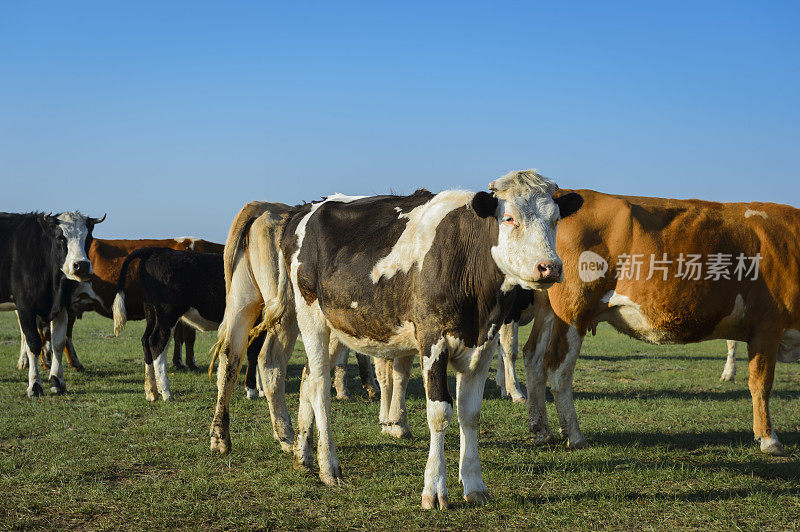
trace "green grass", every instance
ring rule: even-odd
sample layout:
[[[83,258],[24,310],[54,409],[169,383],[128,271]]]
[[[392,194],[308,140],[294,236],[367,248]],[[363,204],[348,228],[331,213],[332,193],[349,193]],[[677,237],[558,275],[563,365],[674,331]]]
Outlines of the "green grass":
[[[18,331],[13,312],[0,314],[0,528],[191,528],[460,529],[471,528],[590,530],[602,529],[787,529],[800,527],[800,467],[797,460],[800,413],[794,402],[800,394],[800,366],[779,364],[771,403],[774,423],[791,457],[775,458],[761,454],[752,440],[750,398],[746,387],[747,365],[740,363],[738,383],[718,382],[724,361],[724,342],[662,347],[632,341],[602,326],[597,337],[588,338],[576,370],[576,405],[590,449],[568,452],[561,441],[542,448],[530,445],[524,407],[499,398],[492,374],[486,388],[479,439],[484,478],[494,499],[485,507],[473,508],[460,503],[462,492],[457,476],[458,432],[455,420],[446,437],[450,512],[424,512],[419,508],[428,437],[419,371],[415,365],[409,392],[409,419],[415,439],[399,442],[379,434],[378,405],[361,394],[354,365],[350,370],[351,402],[333,402],[333,428],[346,480],[345,488],[325,488],[313,474],[296,471],[273,439],[265,400],[247,401],[240,386],[232,403],[232,455],[212,456],[208,448],[208,430],[217,393],[204,374],[171,373],[176,402],[148,404],[144,398],[140,339],[143,322],[131,322],[121,338],[110,337],[112,322],[90,314],[76,325],[75,344],[88,371],[83,375],[66,368],[67,395],[27,399],[25,373],[17,371]],[[290,410],[295,416],[303,347],[298,343],[287,385]],[[205,334],[198,337],[198,363],[204,364],[214,335]],[[558,427],[554,409],[548,404],[551,426]]]

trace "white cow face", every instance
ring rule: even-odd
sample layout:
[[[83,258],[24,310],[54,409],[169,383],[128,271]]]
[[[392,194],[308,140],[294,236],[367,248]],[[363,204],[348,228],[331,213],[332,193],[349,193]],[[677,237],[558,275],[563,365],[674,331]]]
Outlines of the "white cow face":
[[[556,229],[558,221],[576,211],[582,203],[582,198],[576,193],[566,194],[557,199],[552,198],[557,186],[551,181],[532,171],[513,172],[492,183],[489,188],[494,191],[495,205],[494,214],[499,224],[497,245],[491,248],[492,258],[505,276],[507,285],[518,285],[527,289],[545,289],[562,280],[563,274],[562,263],[555,250]],[[484,209],[491,206],[487,193],[480,193],[475,196],[484,195]]]
[[[492,256],[511,284],[519,285],[528,289],[549,287],[555,282],[560,282],[562,277],[562,263],[555,251],[556,226],[560,216],[558,208],[550,195],[530,195],[509,200],[502,200],[498,202],[499,223],[498,244],[491,249]]]
[[[56,215],[57,225],[61,232],[61,237],[66,248],[66,254],[61,269],[67,278],[76,281],[89,281],[93,272],[87,252],[92,239],[92,232],[94,225],[103,221],[105,217],[98,220],[84,215],[76,211]]]

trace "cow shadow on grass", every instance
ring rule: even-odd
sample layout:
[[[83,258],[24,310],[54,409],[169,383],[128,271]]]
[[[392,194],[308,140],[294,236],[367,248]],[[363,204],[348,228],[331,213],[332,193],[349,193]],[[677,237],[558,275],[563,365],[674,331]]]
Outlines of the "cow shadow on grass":
[[[598,433],[587,431],[585,435],[591,446],[604,446],[644,448],[651,447],[661,447],[669,451],[694,452],[706,450],[710,453],[716,453],[720,450],[712,446],[724,446],[730,449],[741,447],[756,450],[759,446],[754,441],[752,430],[740,431],[716,431],[669,433],[656,431],[648,432],[620,431],[609,431]],[[526,438],[501,441],[493,440],[481,441],[480,445],[487,448],[516,449],[525,446],[536,448]],[[778,434],[782,444],[790,446],[800,446],[800,433],[791,431],[781,432],[779,427]],[[564,447],[565,440],[557,436],[543,447]],[[773,458],[764,453],[764,460],[786,460],[786,458]],[[798,466],[800,473],[800,461],[793,460]],[[579,453],[584,451],[573,451]]]
[[[704,489],[691,491],[683,493],[668,492],[646,493],[631,490],[623,494],[608,491],[590,490],[577,494],[565,495],[553,494],[552,496],[540,495],[528,497],[522,495],[510,494],[511,498],[521,505],[534,505],[538,506],[563,501],[574,501],[578,502],[595,501],[602,501],[610,499],[628,501],[633,503],[648,500],[695,502],[706,502],[736,500],[740,500],[749,496],[766,491],[772,496],[788,495],[793,496],[800,494],[800,487],[773,487],[766,489],[762,487],[756,487],[752,489]]]
[[[615,432],[589,433],[588,437],[590,444],[603,445],[647,447],[662,447],[686,451],[697,451],[717,445],[723,445],[727,447],[743,447],[757,449],[757,444],[754,440],[752,431],[716,431],[675,433],[619,431]],[[779,437],[782,443],[794,446],[800,444],[800,433],[794,432],[781,432],[779,427],[778,430]]]
[[[514,472],[525,471],[524,474],[536,477],[551,474],[555,471],[585,475],[605,475],[618,471],[633,470],[638,472],[647,471],[663,471],[669,467],[679,467],[687,465],[694,469],[701,470],[705,473],[731,472],[740,475],[755,477],[764,480],[794,481],[800,478],[800,462],[784,458],[777,459],[764,455],[763,461],[746,462],[723,459],[715,460],[705,460],[699,455],[688,456],[678,455],[670,462],[663,459],[655,460],[643,460],[639,458],[624,459],[620,458],[589,460],[579,459],[565,463],[560,462],[556,464],[550,461],[533,463],[513,463],[484,461],[487,469]]]
[[[610,355],[594,354],[581,354],[579,360],[602,362],[611,362],[613,363],[625,361],[635,361],[640,360],[644,361],[661,360],[666,361],[670,360],[675,361],[687,361],[691,362],[698,361],[724,361],[726,357],[726,353],[722,352],[718,355],[692,355],[668,353],[646,353]]]
[[[617,400],[621,399],[640,400],[667,399],[714,401],[724,401],[750,399],[751,395],[748,388],[711,390],[675,390],[659,388],[660,389],[636,389],[609,391],[574,391],[574,400]],[[800,390],[772,390],[771,398],[794,400],[800,398]],[[552,397],[548,388],[547,395],[549,401]]]

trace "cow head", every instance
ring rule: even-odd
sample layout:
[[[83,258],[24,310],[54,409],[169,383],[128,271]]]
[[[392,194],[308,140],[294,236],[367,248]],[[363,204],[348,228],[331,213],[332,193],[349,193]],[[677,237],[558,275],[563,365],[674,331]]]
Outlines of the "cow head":
[[[87,254],[93,238],[92,233],[94,226],[105,219],[105,215],[99,219],[86,216],[77,211],[63,213],[53,216],[49,214],[44,217],[46,221],[55,226],[55,253],[61,263],[60,269],[68,279],[76,281],[89,281],[93,272],[91,264]]]
[[[488,185],[492,193],[480,192],[475,195],[472,202],[473,209],[481,217],[495,216],[499,224],[497,245],[491,248],[491,254],[498,267],[506,277],[507,283],[529,289],[545,289],[562,280],[562,263],[555,250],[556,227],[559,220],[577,211],[583,201],[581,196],[575,193],[565,194],[554,200],[553,195],[558,188],[555,183],[532,170],[509,173]]]

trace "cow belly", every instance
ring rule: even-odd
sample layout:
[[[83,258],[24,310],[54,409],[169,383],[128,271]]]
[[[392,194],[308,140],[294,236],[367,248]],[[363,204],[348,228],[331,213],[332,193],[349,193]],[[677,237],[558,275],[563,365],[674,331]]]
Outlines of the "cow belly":
[[[595,322],[600,322],[604,321],[609,323],[619,332],[640,340],[656,344],[664,344],[683,343],[700,340],[686,337],[688,331],[682,327],[663,328],[654,326],[642,310],[639,304],[625,295],[610,291],[602,297]]]
[[[626,296],[611,291],[602,298],[595,322],[606,321],[620,332],[641,340],[657,344],[681,344],[716,339],[746,340],[743,325],[746,314],[746,309],[742,295],[737,295],[729,314],[715,323],[701,313],[692,313],[692,305],[682,306],[676,304],[659,309],[659,322],[654,326],[637,303]]]
[[[397,358],[416,355],[419,352],[415,334],[415,328],[412,322],[408,321],[396,328],[386,342],[367,337],[353,337],[335,328],[329,323],[332,333],[343,343],[348,347],[356,352],[380,358]]]
[[[190,307],[190,310],[181,317],[181,321],[198,330],[206,332],[215,331],[219,328],[219,323],[208,320],[202,317],[196,309]]]
[[[605,321],[624,334],[645,341],[653,343],[670,343],[670,339],[666,338],[664,331],[658,330],[652,326],[638,304],[626,296],[612,291],[603,296],[600,303],[599,313],[596,318],[597,322]]]
[[[800,357],[800,331],[793,329],[789,329],[784,332],[778,353],[778,360],[785,363],[789,363],[797,361]]]

